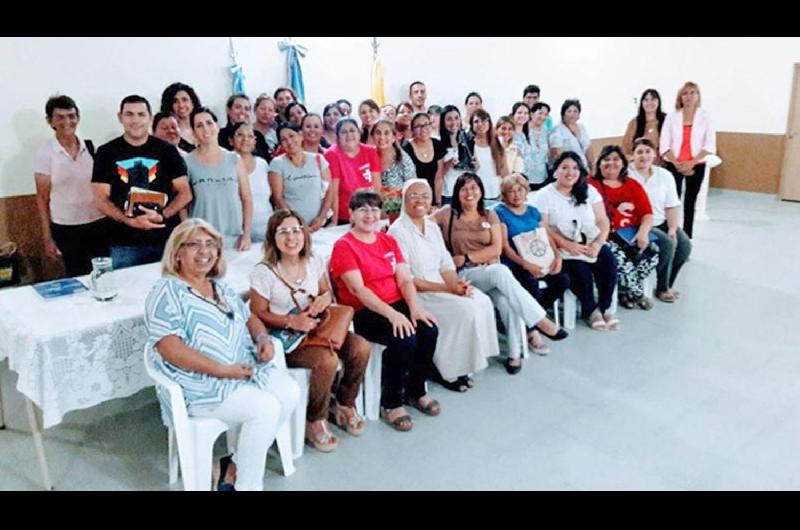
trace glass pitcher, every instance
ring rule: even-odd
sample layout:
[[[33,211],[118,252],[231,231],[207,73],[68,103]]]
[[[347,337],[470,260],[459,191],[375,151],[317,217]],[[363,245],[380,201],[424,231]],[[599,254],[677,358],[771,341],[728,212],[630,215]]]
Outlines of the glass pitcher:
[[[108,301],[112,299],[117,295],[117,291],[114,279],[112,261],[111,257],[98,257],[91,260],[92,267],[92,271],[90,275],[90,288],[92,296],[96,299],[102,301]]]

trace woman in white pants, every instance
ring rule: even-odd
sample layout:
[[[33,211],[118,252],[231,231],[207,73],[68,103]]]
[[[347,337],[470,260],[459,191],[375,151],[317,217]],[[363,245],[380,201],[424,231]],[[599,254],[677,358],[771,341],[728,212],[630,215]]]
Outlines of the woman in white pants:
[[[499,218],[494,211],[484,209],[483,203],[484,191],[482,181],[475,173],[465,173],[458,178],[454,186],[452,204],[438,211],[435,216],[444,236],[445,242],[452,255],[460,277],[490,296],[499,312],[507,331],[509,348],[506,369],[510,375],[521,371],[523,345],[519,339],[522,332],[519,328],[521,319],[528,330],[528,338],[531,342],[534,328],[552,340],[561,340],[567,337],[568,333],[546,318],[546,312],[532,296],[519,283],[508,268],[500,262],[503,240]]]
[[[166,245],[162,262],[162,276],[146,299],[145,322],[148,334],[148,350],[154,363],[164,374],[182,387],[189,415],[213,417],[242,426],[236,451],[232,458],[223,457],[218,489],[233,489],[233,476],[236,490],[262,490],[267,450],[275,438],[279,428],[297,406],[300,392],[298,385],[272,362],[274,352],[265,327],[233,290],[217,280],[225,271],[221,234],[204,220],[189,218],[174,229]],[[159,395],[164,417],[169,417],[169,403]]]
[[[458,278],[455,265],[445,246],[439,227],[428,217],[433,191],[425,179],[412,179],[405,182],[403,189],[403,206],[400,216],[389,229],[388,233],[396,239],[410,267],[421,305],[433,314],[439,324],[439,334],[433,359],[436,370],[433,379],[449,390],[464,392],[475,384],[469,375],[487,367],[486,357],[498,355],[499,351],[492,300],[481,291],[473,289],[469,282]]]

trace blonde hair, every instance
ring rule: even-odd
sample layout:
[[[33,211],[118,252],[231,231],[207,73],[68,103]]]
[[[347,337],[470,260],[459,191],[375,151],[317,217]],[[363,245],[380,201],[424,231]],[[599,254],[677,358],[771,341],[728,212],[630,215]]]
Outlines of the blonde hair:
[[[225,275],[226,265],[222,252],[223,244],[222,235],[210,224],[204,220],[199,218],[188,218],[175,227],[170,236],[165,246],[161,264],[162,276],[172,275],[177,276],[181,270],[179,261],[177,259],[177,254],[180,249],[193,235],[199,231],[204,231],[216,241],[218,246],[218,253],[216,262],[207,275],[211,278],[219,278]]]
[[[257,109],[261,103],[267,101],[272,103],[273,104],[273,108],[277,108],[275,101],[272,97],[265,93],[262,93],[256,98],[254,106],[253,105],[253,110]]]
[[[683,107],[682,99],[681,97],[684,91],[689,88],[693,88],[697,91],[698,97],[698,102],[697,107],[699,108],[701,105],[701,96],[699,87],[695,82],[687,81],[683,86],[677,93],[675,109],[680,111]]]
[[[514,186],[519,185],[528,190],[529,185],[527,180],[523,177],[519,175],[509,175],[501,180],[500,188],[501,194],[504,199]]]

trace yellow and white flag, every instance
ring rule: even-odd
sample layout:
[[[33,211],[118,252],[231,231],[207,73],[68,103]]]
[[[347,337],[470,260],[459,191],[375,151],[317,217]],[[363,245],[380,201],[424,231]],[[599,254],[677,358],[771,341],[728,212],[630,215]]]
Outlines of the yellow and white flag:
[[[373,65],[371,79],[371,98],[381,107],[385,104],[383,71],[381,61],[376,55],[373,60]]]

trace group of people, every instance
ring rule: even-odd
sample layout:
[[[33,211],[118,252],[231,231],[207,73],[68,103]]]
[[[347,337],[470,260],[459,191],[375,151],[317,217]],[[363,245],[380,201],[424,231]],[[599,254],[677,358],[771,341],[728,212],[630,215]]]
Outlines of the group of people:
[[[383,345],[381,416],[394,430],[407,431],[414,427],[406,405],[434,417],[443,409],[427,390],[428,379],[458,393],[470,390],[488,358],[499,354],[495,310],[508,337],[505,370],[518,374],[526,349],[547,355],[549,343],[568,337],[547,315],[568,288],[580,300],[581,316],[592,330],[619,330],[620,322],[612,303],[615,291],[622,307],[649,309],[654,306],[643,286],[645,278],[657,271],[656,298],[668,304],[680,298],[674,281],[690,253],[693,204],[703,177],[703,156],[715,152],[714,132],[695,83],[686,83],[678,93],[675,113],[664,115],[657,90],[646,90],[621,146],[605,145],[594,160],[578,100],[564,101],[560,123],[554,126],[538,87],[530,84],[509,114],[493,122],[477,92],[465,99],[466,129],[457,105],[426,107],[427,89],[419,80],[409,86],[409,100],[395,107],[366,100],[356,108],[360,121],[350,117],[352,105],[344,99],[325,106],[321,116],[309,112],[288,87],[250,101],[243,93],[228,98],[225,128],[189,85],[174,83],[164,91],[160,112],[153,117],[148,100],[135,94],[122,99],[118,115],[124,134],[99,148],[75,134],[81,114],[68,96],[55,96],[46,103],[46,118],[56,134],[37,155],[35,177],[47,254],[63,257],[68,275],[88,273],[91,256],[110,255],[115,268],[161,260],[163,277],[148,295],[145,315],[151,356],[163,371],[182,385],[190,414],[214,416],[243,425],[235,456],[222,459],[219,488],[260,489],[267,447],[298,402],[298,385],[274,367],[269,329],[311,333],[334,301],[354,308],[353,326],[340,348],[301,345],[286,354],[287,366],[311,368],[306,439],[314,448],[328,453],[340,444],[328,421],[356,437],[366,428],[354,405],[370,355],[370,342]],[[249,306],[224,284],[224,249],[248,250],[254,241],[263,242],[263,259],[251,270]],[[312,234],[321,228],[347,223],[351,229],[335,243],[329,262],[312,252]],[[688,183],[683,228],[678,223],[682,181]],[[398,216],[388,214],[384,206],[397,194],[402,199]]]

